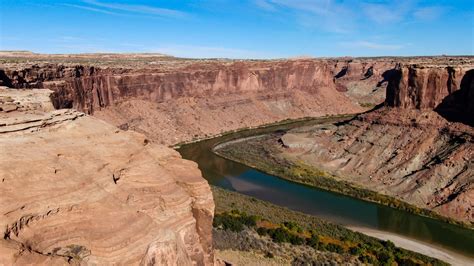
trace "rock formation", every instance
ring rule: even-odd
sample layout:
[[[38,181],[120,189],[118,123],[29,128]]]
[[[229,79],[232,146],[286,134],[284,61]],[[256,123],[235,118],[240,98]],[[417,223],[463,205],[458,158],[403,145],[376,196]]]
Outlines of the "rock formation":
[[[384,74],[388,84],[385,106],[371,112],[360,115],[346,123],[309,129],[302,132],[291,132],[281,138],[289,156],[330,172],[356,184],[396,197],[423,208],[431,209],[445,216],[469,223],[474,223],[474,134],[473,121],[474,117],[473,104],[474,84],[472,64],[450,65],[400,65]]]
[[[20,54],[0,55],[0,84],[17,88],[47,88],[55,91],[52,97],[55,108],[72,108],[93,115],[124,129],[132,129],[146,134],[149,138],[167,145],[218,134],[227,131],[294,118],[361,112],[383,102],[391,71],[399,64],[438,65],[446,62],[455,67],[473,61],[470,57],[398,58],[353,58],[274,60],[193,60],[172,58],[159,55],[42,55]],[[437,82],[441,84],[451,77],[454,88],[463,74],[456,72],[454,76],[445,75]],[[429,85],[437,78],[430,78]],[[424,71],[416,69],[420,74]]]
[[[0,89],[0,176],[1,180],[0,191],[0,225],[3,234],[0,243],[0,265],[24,264],[62,265],[67,263],[82,264],[110,264],[119,262],[126,265],[136,264],[179,265],[209,265],[214,263],[212,244],[212,222],[214,206],[209,185],[201,176],[196,164],[182,159],[177,152],[147,139],[144,135],[130,131],[123,131],[98,119],[70,109],[55,110],[49,100],[50,90],[12,90]]]
[[[150,138],[167,145],[212,135],[245,127],[250,127],[292,118],[360,112],[383,101],[386,83],[381,74],[397,65],[396,59],[309,59],[264,61],[214,60],[188,60],[150,56],[141,58],[113,56],[75,56],[15,55],[5,58],[0,68],[0,84],[17,88],[47,88],[55,91],[52,97],[55,108],[73,108],[96,116],[124,129],[132,129],[144,133]]]
[[[289,60],[267,61],[181,60],[155,55],[123,57],[119,55],[44,56],[28,53],[0,54],[0,85],[13,87],[17,90],[0,90],[0,135],[2,184],[1,188],[3,215],[0,220],[5,236],[0,242],[1,264],[20,264],[107,263],[120,261],[126,264],[140,263],[145,264],[209,264],[213,262],[211,227],[213,204],[208,186],[193,163],[182,160],[176,152],[154,143],[172,144],[235,129],[299,117],[358,112],[365,109],[359,105],[361,99],[376,103],[381,100],[371,95],[385,69],[394,65],[391,61],[383,62],[383,69],[370,60]],[[94,115],[121,128],[113,126],[81,112]],[[376,88],[377,93],[385,91],[383,85]],[[341,66],[345,69],[345,75],[339,74]],[[147,137],[135,132],[128,129],[144,132]]]

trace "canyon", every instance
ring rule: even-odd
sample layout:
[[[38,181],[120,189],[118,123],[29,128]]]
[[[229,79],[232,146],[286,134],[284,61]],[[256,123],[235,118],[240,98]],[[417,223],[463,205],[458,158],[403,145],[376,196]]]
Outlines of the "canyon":
[[[0,222],[5,230],[0,247],[3,263],[60,263],[68,260],[79,263],[107,263],[115,261],[137,264],[169,263],[206,265],[214,263],[212,243],[212,221],[214,205],[209,187],[195,163],[182,159],[177,152],[167,147],[215,136],[231,131],[299,118],[364,113],[347,122],[325,127],[313,127],[291,131],[275,143],[287,160],[300,160],[345,179],[463,222],[473,222],[474,174],[473,122],[474,116],[473,57],[350,58],[255,60],[206,59],[202,60],[184,59],[155,54],[43,55],[24,53],[1,53],[0,58],[0,86],[10,87],[0,91],[0,135],[2,180],[2,217]]]
[[[381,74],[396,66],[397,60],[389,58],[380,60],[370,59],[332,59],[258,60],[194,60],[154,57],[136,59],[125,56],[108,60],[86,61],[82,58],[37,56],[28,61],[21,57],[5,58],[0,76],[4,86],[19,88],[46,88],[55,91],[52,97],[55,108],[72,108],[95,116],[122,128],[136,130],[165,145],[171,145],[246,127],[252,127],[287,119],[361,112],[384,101],[386,84]]]
[[[298,160],[358,185],[392,196],[420,207],[432,210],[442,215],[470,224],[474,222],[474,122],[474,73],[471,65],[450,67],[436,65],[426,66],[409,65],[396,67],[388,84],[385,106],[356,117],[349,122],[296,130],[281,137],[285,156],[294,161]]]

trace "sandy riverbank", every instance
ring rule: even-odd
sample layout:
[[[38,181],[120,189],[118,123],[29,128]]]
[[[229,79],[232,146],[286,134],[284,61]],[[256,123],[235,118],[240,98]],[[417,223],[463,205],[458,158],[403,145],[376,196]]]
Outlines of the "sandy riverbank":
[[[347,227],[350,229],[379,239],[392,241],[396,246],[442,260],[449,263],[453,265],[474,265],[474,258],[470,258],[445,249],[435,246],[424,243],[402,236],[382,231],[375,230],[361,227]]]

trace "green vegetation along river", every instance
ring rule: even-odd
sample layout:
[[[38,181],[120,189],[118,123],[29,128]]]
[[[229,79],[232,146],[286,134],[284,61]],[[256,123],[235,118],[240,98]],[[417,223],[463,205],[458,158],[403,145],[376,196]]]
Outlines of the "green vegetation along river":
[[[218,144],[231,140],[273,132],[283,131],[311,124],[337,122],[338,118],[320,118],[277,125],[256,129],[246,130],[229,134],[219,137],[181,146],[178,150],[184,158],[197,162],[202,174],[211,184],[235,191],[291,209],[320,217],[332,222],[351,227],[361,227],[398,235],[434,246],[440,247],[468,257],[474,258],[474,231],[434,219],[413,214],[378,204],[307,186],[282,179],[256,170],[247,166],[221,157],[213,153],[212,148]]]

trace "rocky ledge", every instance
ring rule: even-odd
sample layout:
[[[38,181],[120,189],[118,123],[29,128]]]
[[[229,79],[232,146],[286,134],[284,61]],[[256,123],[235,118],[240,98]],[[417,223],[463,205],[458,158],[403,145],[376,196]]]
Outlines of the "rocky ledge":
[[[147,140],[143,135],[130,131],[123,131],[98,119],[73,110],[55,110],[47,100],[34,103],[36,99],[47,99],[50,92],[43,90],[12,90],[0,89],[0,104],[10,106],[0,111],[0,162],[1,184],[0,224],[3,236],[0,242],[0,264],[48,264],[107,264],[119,262],[126,265],[134,264],[187,265],[208,265],[214,262],[212,243],[212,221],[214,210],[212,195],[207,181],[202,178],[196,164],[182,159],[176,151]]]

